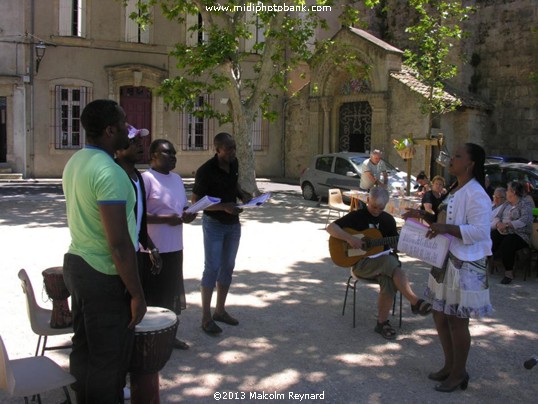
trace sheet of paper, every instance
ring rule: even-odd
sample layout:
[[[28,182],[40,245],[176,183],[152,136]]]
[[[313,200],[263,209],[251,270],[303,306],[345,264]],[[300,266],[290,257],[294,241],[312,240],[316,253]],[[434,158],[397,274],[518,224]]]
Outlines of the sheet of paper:
[[[270,197],[272,193],[265,193],[253,198],[248,202],[247,203],[238,205],[238,207],[242,208],[246,208],[260,206],[266,202]]]
[[[368,258],[376,258],[384,255],[388,255],[393,251],[392,249],[388,249],[376,254],[368,256]]]
[[[440,234],[432,239],[425,238],[429,227],[413,220],[408,219],[405,223],[400,232],[398,247],[398,251],[405,253],[405,254],[418,259],[428,264],[441,268],[447,256],[451,240],[450,236]]]
[[[196,213],[200,211],[205,209],[210,206],[218,203],[222,200],[218,197],[214,197],[208,196],[207,195],[202,198],[186,209],[185,213]]]

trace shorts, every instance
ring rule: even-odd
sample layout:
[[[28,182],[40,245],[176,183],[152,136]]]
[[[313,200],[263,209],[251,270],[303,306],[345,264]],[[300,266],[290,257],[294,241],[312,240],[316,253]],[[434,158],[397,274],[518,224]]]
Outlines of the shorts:
[[[372,279],[377,280],[380,286],[380,293],[389,295],[394,297],[397,291],[397,287],[394,283],[393,278],[394,270],[402,265],[399,260],[394,254],[390,254],[374,258],[364,258],[355,265],[353,269],[353,273],[357,278]]]

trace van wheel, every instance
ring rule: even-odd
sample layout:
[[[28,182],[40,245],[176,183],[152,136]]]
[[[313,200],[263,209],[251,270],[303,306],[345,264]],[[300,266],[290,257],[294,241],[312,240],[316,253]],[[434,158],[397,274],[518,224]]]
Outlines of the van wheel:
[[[313,187],[311,183],[307,182],[304,182],[302,186],[302,194],[304,199],[307,200],[317,200],[317,196],[316,195]]]

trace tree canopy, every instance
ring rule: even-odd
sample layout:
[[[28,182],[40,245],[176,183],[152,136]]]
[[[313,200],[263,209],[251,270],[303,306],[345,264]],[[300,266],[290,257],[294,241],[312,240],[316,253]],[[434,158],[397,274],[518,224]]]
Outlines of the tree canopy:
[[[241,168],[240,181],[245,189],[252,192],[257,190],[255,179],[255,162],[251,136],[253,123],[260,113],[268,120],[275,119],[278,112],[272,106],[273,99],[287,92],[289,84],[289,73],[301,64],[310,60],[314,52],[328,48],[315,40],[316,29],[325,29],[327,25],[322,12],[340,13],[341,24],[349,26],[358,21],[357,3],[373,6],[380,0],[349,0],[345,1],[319,0],[307,3],[303,0],[264,0],[249,4],[241,0],[218,1],[214,0],[142,0],[137,3],[140,11],[130,16],[143,26],[152,22],[152,14],[158,9],[169,19],[182,24],[187,23],[187,30],[198,39],[194,42],[185,41],[176,43],[172,55],[176,58],[179,74],[164,81],[159,91],[165,101],[173,109],[185,109],[200,117],[217,118],[221,123],[232,122]],[[224,112],[209,103],[199,104],[200,96],[224,91],[229,97],[228,109]]]
[[[461,0],[409,0],[409,4],[414,8],[418,15],[418,22],[410,26],[406,30],[410,35],[410,39],[417,49],[406,49],[404,55],[407,64],[416,71],[419,79],[428,85],[430,89],[428,97],[422,108],[423,112],[429,115],[431,129],[432,114],[440,114],[454,109],[458,104],[449,103],[443,95],[446,81],[457,74],[457,68],[455,64],[449,62],[449,53],[456,42],[462,39],[464,32],[459,24],[468,18],[473,9],[462,4]]]

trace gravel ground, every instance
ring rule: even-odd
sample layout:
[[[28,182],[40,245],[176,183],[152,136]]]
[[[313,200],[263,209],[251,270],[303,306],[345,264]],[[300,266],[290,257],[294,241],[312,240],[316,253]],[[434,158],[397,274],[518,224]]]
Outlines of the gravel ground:
[[[511,286],[499,285],[500,274],[491,276],[491,296],[495,311],[493,317],[480,321],[471,320],[472,346],[468,363],[471,379],[468,390],[448,394],[435,392],[426,375],[441,366],[441,351],[431,317],[413,317],[408,303],[404,301],[402,327],[395,341],[386,341],[374,332],[377,289],[376,285],[360,284],[357,295],[357,326],[353,329],[351,301],[343,317],[342,310],[347,270],[334,266],[328,257],[326,233],[324,227],[328,207],[302,200],[298,186],[265,181],[259,183],[260,189],[274,192],[272,200],[262,207],[249,210],[242,214],[243,232],[228,308],[241,322],[238,327],[225,326],[220,337],[208,337],[200,329],[201,316],[199,282],[203,267],[203,245],[200,219],[184,227],[185,259],[184,266],[188,308],[182,315],[178,336],[191,344],[189,351],[175,351],[160,374],[161,402],[209,403],[222,400],[238,402],[401,403],[429,402],[444,403],[502,403],[515,402],[534,403],[538,394],[538,368],[532,372],[523,368],[523,361],[538,351],[538,325],[535,321],[538,304],[536,272],[525,282],[519,276]],[[17,276],[19,268],[25,268],[31,277],[40,305],[51,306],[42,287],[41,271],[47,267],[60,265],[69,241],[63,197],[57,183],[41,184],[0,184],[0,241],[3,253],[0,265],[0,289],[2,318],[0,332],[12,359],[33,355],[37,338],[30,329],[24,299]],[[408,257],[402,258],[415,292],[420,294],[426,285],[427,267]],[[46,354],[67,369],[68,351],[57,351]],[[62,402],[62,391],[53,391],[42,396],[44,402]],[[0,403],[23,402],[0,391]],[[68,337],[55,337],[50,340],[53,344],[68,341]]]

